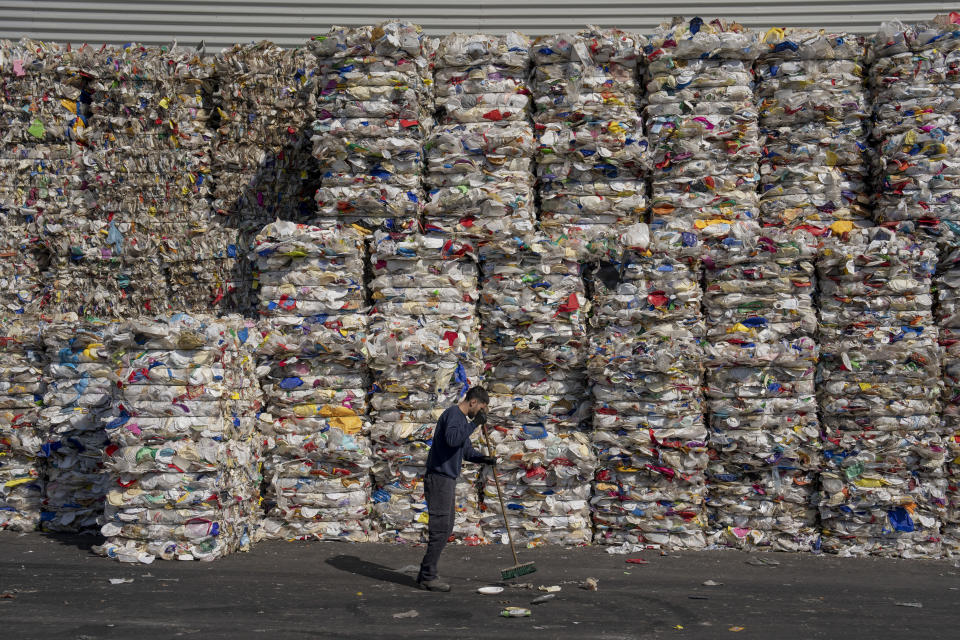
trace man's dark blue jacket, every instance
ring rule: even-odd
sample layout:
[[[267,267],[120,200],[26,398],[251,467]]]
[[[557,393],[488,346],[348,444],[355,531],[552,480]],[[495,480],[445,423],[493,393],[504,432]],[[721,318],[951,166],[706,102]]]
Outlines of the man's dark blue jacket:
[[[473,462],[481,462],[482,454],[471,446],[470,436],[478,426],[469,421],[466,415],[461,411],[457,405],[453,405],[444,411],[438,421],[434,432],[432,445],[429,452],[426,465],[427,473],[435,473],[456,479],[461,472],[462,460]]]

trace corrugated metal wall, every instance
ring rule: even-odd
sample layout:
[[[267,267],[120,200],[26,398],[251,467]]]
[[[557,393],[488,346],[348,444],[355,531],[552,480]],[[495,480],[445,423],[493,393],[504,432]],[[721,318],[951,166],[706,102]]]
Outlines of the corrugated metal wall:
[[[266,39],[284,46],[296,46],[333,24],[347,25],[370,24],[389,17],[402,17],[419,23],[431,34],[444,34],[454,31],[481,31],[494,33],[518,29],[532,35],[573,30],[588,23],[649,33],[657,24],[674,15],[733,18],[751,27],[802,26],[870,33],[885,19],[899,18],[905,21],[923,20],[958,7],[958,3],[873,0],[732,1],[710,0],[677,1],[599,0],[591,3],[568,0],[488,0],[484,1],[416,0],[405,2],[350,0],[340,2],[247,0],[222,1],[166,0],[162,2],[21,0],[0,0],[0,38],[34,37],[62,42],[167,44],[175,39],[182,45],[194,45],[203,40],[211,51],[238,42]]]

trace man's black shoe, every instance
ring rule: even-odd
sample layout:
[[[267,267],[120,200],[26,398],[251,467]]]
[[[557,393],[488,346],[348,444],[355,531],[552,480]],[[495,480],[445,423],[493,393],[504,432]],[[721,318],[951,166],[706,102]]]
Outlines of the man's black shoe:
[[[417,580],[417,584],[420,589],[431,591],[443,592],[447,592],[451,591],[451,586],[438,580],[426,581]]]

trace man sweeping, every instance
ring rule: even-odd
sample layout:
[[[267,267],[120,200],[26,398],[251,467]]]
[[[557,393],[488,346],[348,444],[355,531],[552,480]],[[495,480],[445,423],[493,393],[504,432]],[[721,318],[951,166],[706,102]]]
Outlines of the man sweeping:
[[[428,514],[428,545],[417,578],[419,588],[431,591],[450,591],[450,585],[439,580],[437,571],[439,558],[453,530],[455,518],[455,489],[463,460],[480,464],[495,464],[495,457],[482,455],[470,444],[470,437],[476,428],[485,423],[485,412],[489,402],[488,392],[481,387],[471,387],[461,402],[445,410],[437,422],[427,460],[424,485]]]

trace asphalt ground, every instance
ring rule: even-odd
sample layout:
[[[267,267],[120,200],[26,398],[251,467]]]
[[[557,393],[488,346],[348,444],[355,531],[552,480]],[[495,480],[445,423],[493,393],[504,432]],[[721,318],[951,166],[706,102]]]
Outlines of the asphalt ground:
[[[251,551],[209,563],[158,560],[150,565],[129,565],[97,557],[89,551],[94,538],[0,532],[0,638],[152,639],[157,638],[434,638],[637,639],[654,638],[809,639],[960,639],[960,569],[954,560],[903,560],[774,553],[711,551],[662,554],[654,550],[614,556],[599,548],[545,548],[520,551],[522,561],[535,561],[538,572],[518,579],[529,586],[506,586],[501,595],[480,595],[477,587],[499,584],[499,569],[513,564],[508,548],[448,546],[440,565],[441,576],[454,586],[450,594],[416,590],[413,577],[424,547],[336,543],[261,543]],[[552,600],[534,605],[540,586],[560,586]],[[530,617],[506,618],[499,615],[506,606],[528,607]],[[580,588],[587,578],[597,579],[597,591]],[[639,557],[648,564],[626,563]],[[114,585],[109,579],[132,580]]]

